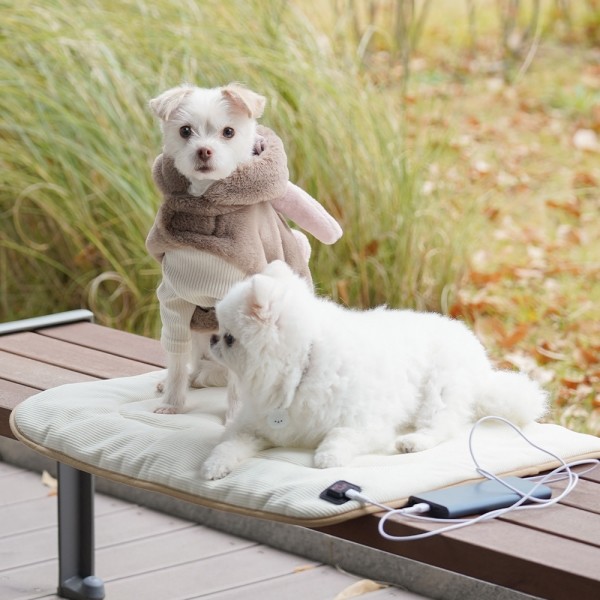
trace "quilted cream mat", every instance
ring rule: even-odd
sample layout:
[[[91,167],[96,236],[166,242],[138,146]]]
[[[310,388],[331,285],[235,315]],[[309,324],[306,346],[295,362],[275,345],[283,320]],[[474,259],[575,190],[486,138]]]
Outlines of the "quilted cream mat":
[[[90,473],[138,487],[160,492],[205,506],[252,516],[312,527],[329,525],[379,510],[353,501],[337,506],[320,499],[319,494],[335,481],[343,479],[356,484],[371,498],[394,507],[403,506],[411,495],[479,478],[468,450],[468,429],[454,439],[427,451],[412,454],[359,456],[347,467],[324,469],[313,468],[313,451],[290,448],[275,448],[264,451],[240,466],[221,481],[205,481],[198,475],[201,465],[222,434],[226,403],[226,391],[220,388],[189,390],[185,413],[174,415],[155,414],[153,410],[160,403],[155,386],[164,376],[164,370],[133,377],[66,385],[45,391],[22,402],[11,414],[11,427],[17,438],[42,454]],[[485,422],[474,436],[474,448],[481,466],[497,474],[531,475],[559,466],[556,461],[525,443],[516,432],[501,423]],[[522,431],[536,443],[567,460],[600,457],[600,439],[550,424],[532,424]]]

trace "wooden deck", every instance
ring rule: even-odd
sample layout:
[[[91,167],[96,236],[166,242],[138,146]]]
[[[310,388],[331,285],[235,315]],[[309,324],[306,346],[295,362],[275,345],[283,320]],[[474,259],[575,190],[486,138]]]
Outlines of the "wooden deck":
[[[201,598],[215,600],[283,600],[288,599],[329,600],[361,579],[321,564],[223,533],[97,493],[96,502],[96,557],[97,571],[105,580],[107,600],[172,600]],[[8,600],[59,599],[55,594],[57,581],[56,500],[49,488],[44,486],[39,475],[0,462],[0,599]],[[422,597],[391,587],[369,593],[368,600],[417,600]]]
[[[227,598],[244,585],[244,598],[275,598],[277,589],[301,581],[326,591],[322,597],[305,590],[276,596],[280,598],[331,598],[350,581],[330,569],[267,548],[209,531],[208,529],[103,497],[98,504],[97,538],[99,543],[97,574],[107,580],[108,598]],[[377,515],[365,517],[321,530],[329,535],[385,551],[387,558],[405,557],[503,588],[505,592],[493,592],[484,598],[513,598],[521,594],[557,600],[597,600],[600,596],[600,469],[585,476],[574,492],[559,505],[540,511],[521,513],[419,542],[401,543],[386,542],[377,536]],[[19,402],[38,391],[60,384],[144,373],[164,367],[164,357],[157,341],[84,322],[38,330],[0,335],[0,436],[10,436],[6,417]],[[41,589],[39,595],[13,596],[20,598],[48,597],[57,582],[51,549],[55,543],[54,524],[46,525],[52,517],[44,491],[32,496],[20,491],[20,481],[30,491],[36,477],[4,466],[0,472],[0,539],[0,598],[14,599],[4,591],[11,580]],[[484,596],[459,593],[449,587],[426,591],[429,581],[409,588],[435,598],[480,598]],[[390,562],[389,577],[378,577],[397,582],[405,563]],[[398,534],[420,530],[425,527],[398,523],[393,526]],[[148,596],[135,592],[136,582],[144,580],[152,591]],[[515,591],[516,596],[507,595],[505,588]],[[294,570],[310,563],[309,569]]]

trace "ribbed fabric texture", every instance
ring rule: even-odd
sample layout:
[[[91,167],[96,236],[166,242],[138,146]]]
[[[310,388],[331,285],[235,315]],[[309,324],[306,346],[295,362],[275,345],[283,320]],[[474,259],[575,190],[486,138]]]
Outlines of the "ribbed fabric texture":
[[[184,248],[167,251],[162,261],[163,279],[157,291],[159,301],[162,324],[161,341],[166,352],[182,353],[191,351],[190,321],[197,305],[205,308],[212,307],[225,295],[232,285],[244,279],[244,273],[232,264],[213,254],[190,248]]]
[[[337,506],[320,499],[319,494],[337,480],[343,479],[361,486],[365,494],[380,502],[401,505],[408,496],[478,478],[468,451],[468,429],[455,439],[423,452],[402,455],[358,457],[347,467],[319,469],[313,467],[313,452],[309,450],[276,448],[268,450],[242,464],[221,481],[203,481],[199,475],[200,466],[222,435],[226,403],[225,389],[211,388],[189,391],[185,414],[163,415],[152,412],[159,403],[155,384],[165,376],[162,371],[134,377],[62,386],[41,393],[22,402],[13,413],[18,435],[36,444],[68,456],[86,465],[137,480],[154,483],[161,492],[163,486],[193,495],[199,504],[210,502],[223,503],[224,509],[265,513],[293,523],[357,515],[358,503],[352,502]],[[474,435],[474,447],[482,466],[497,474],[532,474],[558,465],[546,455],[528,445],[512,430],[497,423],[485,423]],[[533,424],[522,430],[532,441],[566,459],[600,456],[600,439],[550,424]]]

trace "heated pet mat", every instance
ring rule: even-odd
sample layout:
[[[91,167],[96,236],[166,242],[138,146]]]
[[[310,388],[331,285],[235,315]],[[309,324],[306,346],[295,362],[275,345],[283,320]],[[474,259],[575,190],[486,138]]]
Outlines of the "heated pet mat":
[[[100,476],[150,490],[161,492],[208,507],[311,527],[323,526],[359,516],[377,509],[363,507],[355,500],[336,506],[319,498],[319,493],[339,479],[359,484],[367,496],[395,507],[404,505],[408,496],[478,478],[468,448],[468,429],[455,439],[423,452],[391,456],[371,455],[358,457],[347,467],[319,469],[313,467],[313,452],[308,450],[275,448],[264,451],[238,467],[229,476],[217,481],[205,481],[199,477],[200,466],[222,435],[227,393],[221,388],[190,390],[185,413],[176,415],[155,414],[153,410],[159,403],[155,384],[165,377],[163,371],[140,376],[61,386],[41,393],[24,401],[12,413],[11,426],[16,437],[32,448],[54,459]],[[474,448],[481,466],[497,474],[530,475],[559,466],[557,462],[525,443],[516,432],[501,423],[485,422],[474,436]],[[566,460],[600,457],[600,439],[550,424],[530,424],[523,431],[531,440]]]

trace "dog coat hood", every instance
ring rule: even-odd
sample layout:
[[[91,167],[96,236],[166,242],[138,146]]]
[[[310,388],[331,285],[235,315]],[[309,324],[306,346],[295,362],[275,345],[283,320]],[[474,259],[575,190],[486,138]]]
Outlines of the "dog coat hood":
[[[256,131],[261,138],[255,157],[241,165],[229,176],[212,184],[202,196],[194,196],[188,193],[189,181],[176,170],[173,159],[162,154],[157,157],[153,166],[153,178],[164,197],[146,241],[147,250],[160,262],[166,252],[173,249],[190,247],[216,255],[235,266],[249,276],[262,271],[267,264],[277,259],[285,261],[298,274],[312,282],[307,260],[292,231],[284,219],[271,204],[285,197],[288,180],[287,158],[281,139],[270,129],[259,126]],[[209,313],[201,314],[197,311],[200,321],[207,320],[206,329],[214,326],[214,316]],[[202,329],[206,326],[198,323],[195,315],[192,327]]]

